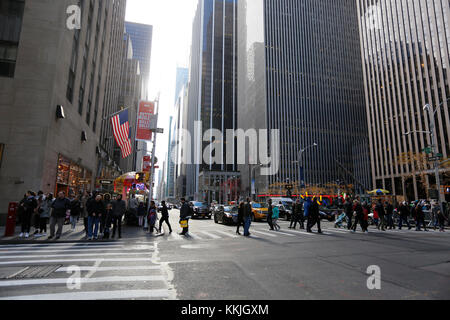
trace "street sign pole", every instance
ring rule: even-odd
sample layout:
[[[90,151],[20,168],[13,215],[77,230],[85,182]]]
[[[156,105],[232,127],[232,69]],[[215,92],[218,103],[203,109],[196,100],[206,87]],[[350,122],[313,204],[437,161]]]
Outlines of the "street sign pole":
[[[156,142],[157,132],[153,132],[153,140],[151,166],[150,170],[149,189],[149,195],[148,199],[149,199],[147,208],[147,212],[148,214],[150,208],[150,204],[153,199],[153,185],[155,170],[155,162],[156,146]],[[154,114],[158,115],[159,113],[159,107],[160,101],[159,103],[160,98],[158,93],[158,97],[156,103],[156,113]]]

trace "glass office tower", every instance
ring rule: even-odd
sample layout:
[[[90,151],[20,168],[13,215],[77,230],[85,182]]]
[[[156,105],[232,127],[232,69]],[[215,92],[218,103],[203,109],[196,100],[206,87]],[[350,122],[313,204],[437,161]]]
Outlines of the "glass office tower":
[[[429,131],[430,117],[423,109],[426,104],[431,104],[435,110],[441,103],[435,114],[437,142],[437,152],[446,160],[450,152],[450,118],[449,114],[450,96],[449,78],[450,26],[450,6],[448,0],[357,0],[360,28],[365,90],[369,129],[370,149],[374,187],[390,189],[395,195],[410,200],[429,198],[429,189],[437,189],[434,173],[434,164],[427,160],[427,147],[432,145],[431,136],[424,132]],[[441,181],[441,194],[449,190],[443,186],[450,186],[450,165],[440,167]],[[402,134],[416,131],[422,132],[406,135]],[[447,202],[450,196],[447,192]]]
[[[299,187],[303,179],[306,187],[330,187],[343,182],[347,185],[353,185],[356,192],[362,192],[370,186],[370,173],[367,130],[361,60],[359,45],[357,12],[354,0],[330,1],[304,0],[300,1],[284,0],[240,0],[238,14],[239,43],[238,48],[238,86],[239,128],[280,129],[281,140],[280,149],[280,169],[277,175],[263,177],[250,165],[240,166],[244,191],[250,192],[250,177],[252,170],[256,177],[256,193],[272,192],[280,185],[278,193],[286,193],[282,186],[288,181]],[[299,151],[317,142],[318,147],[306,150],[299,158]],[[304,166],[304,180],[300,172]]]

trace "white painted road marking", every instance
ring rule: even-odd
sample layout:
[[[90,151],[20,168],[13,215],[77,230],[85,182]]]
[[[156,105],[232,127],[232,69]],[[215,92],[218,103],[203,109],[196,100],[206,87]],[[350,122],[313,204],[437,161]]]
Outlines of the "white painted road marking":
[[[269,232],[258,231],[253,229],[253,231],[251,228],[250,233],[254,232],[256,233],[265,235],[271,237],[277,237],[276,235],[268,233]]]
[[[112,271],[131,270],[158,270],[162,267],[158,266],[118,266],[104,267],[84,266],[79,266],[79,270],[82,271],[96,271],[100,272],[105,271]],[[68,272],[70,268],[66,267],[62,267],[58,269],[54,272]]]
[[[150,258],[99,258],[95,259],[91,258],[85,259],[63,259],[41,260],[31,260],[9,261],[0,261],[0,265],[29,264],[33,264],[40,263],[38,264],[49,263],[62,263],[83,262],[95,262],[99,260],[103,262],[132,262],[145,261],[150,262],[153,260]]]
[[[226,235],[227,236],[233,238],[238,238],[238,236],[224,231],[215,230],[215,232]]]
[[[200,232],[212,238],[213,239],[221,239],[221,237],[213,234],[209,232],[203,231]]]
[[[75,252],[84,252],[101,251],[100,253],[109,251],[112,252],[119,252],[124,251],[129,252],[130,250],[137,251],[150,251],[154,248],[149,246],[145,248],[141,247],[121,248],[101,248],[97,249],[93,248],[66,248],[62,249],[60,248],[56,248],[52,250],[29,249],[13,250],[12,251],[6,250],[0,250],[0,254],[17,253],[29,253],[27,252],[34,253],[62,253],[66,251]]]
[[[130,282],[153,281],[165,281],[165,276],[111,276],[109,277],[85,278],[78,279],[81,284],[98,283],[121,282],[125,282],[130,283]],[[34,279],[16,280],[12,280],[0,281],[0,287],[24,286],[29,285],[38,285],[61,284],[66,284],[68,280],[67,278],[61,278],[47,279]]]
[[[105,252],[107,253],[90,253],[72,254],[68,253],[68,254],[64,253],[51,255],[15,255],[11,256],[5,255],[0,257],[0,259],[14,259],[35,258],[39,258],[44,257],[48,258],[59,257],[68,257],[99,256],[99,255],[104,256],[124,256],[139,255],[142,253],[138,252],[134,252],[116,253],[111,253]],[[146,254],[150,254],[152,253],[148,253]]]
[[[0,298],[0,300],[100,300],[123,299],[152,298],[169,298],[169,293],[167,289],[160,289],[158,290],[127,290],[105,291],[72,292],[51,294],[42,294],[22,296],[8,297],[4,297]]]

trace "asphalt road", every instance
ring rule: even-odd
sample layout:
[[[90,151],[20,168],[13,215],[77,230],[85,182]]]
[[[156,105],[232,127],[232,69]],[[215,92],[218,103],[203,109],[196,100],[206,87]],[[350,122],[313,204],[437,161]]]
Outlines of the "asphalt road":
[[[171,221],[175,233],[169,234],[166,226],[164,234],[156,236],[125,230],[123,240],[114,242],[30,243],[13,245],[0,243],[0,299],[187,299],[264,300],[295,299],[450,299],[450,233],[409,231],[405,229],[385,232],[371,229],[369,234],[351,233],[344,229],[335,229],[331,223],[323,224],[324,235],[288,229],[288,222],[281,221],[281,232],[269,231],[266,223],[253,223],[251,228],[252,236],[247,238],[235,235],[235,227],[215,224],[213,220],[190,220],[190,238],[179,237],[178,210],[171,210]],[[369,266],[378,266],[380,271],[381,289],[370,290],[367,285],[370,275],[366,273]]]

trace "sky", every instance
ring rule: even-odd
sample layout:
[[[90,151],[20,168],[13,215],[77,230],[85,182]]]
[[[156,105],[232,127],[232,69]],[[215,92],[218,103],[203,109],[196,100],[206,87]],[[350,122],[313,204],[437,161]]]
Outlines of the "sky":
[[[192,24],[198,0],[127,0],[127,4],[126,21],[148,24],[153,25],[153,36],[149,91],[149,96],[150,100],[154,100],[160,94],[159,116],[158,123],[158,128],[164,128],[165,133],[157,136],[157,147],[156,156],[158,159],[158,164],[161,168],[167,152],[168,146],[169,118],[172,114],[174,109],[174,100],[176,81],[176,67],[189,67],[189,62],[191,41],[192,35]],[[155,186],[158,182],[155,178]]]

